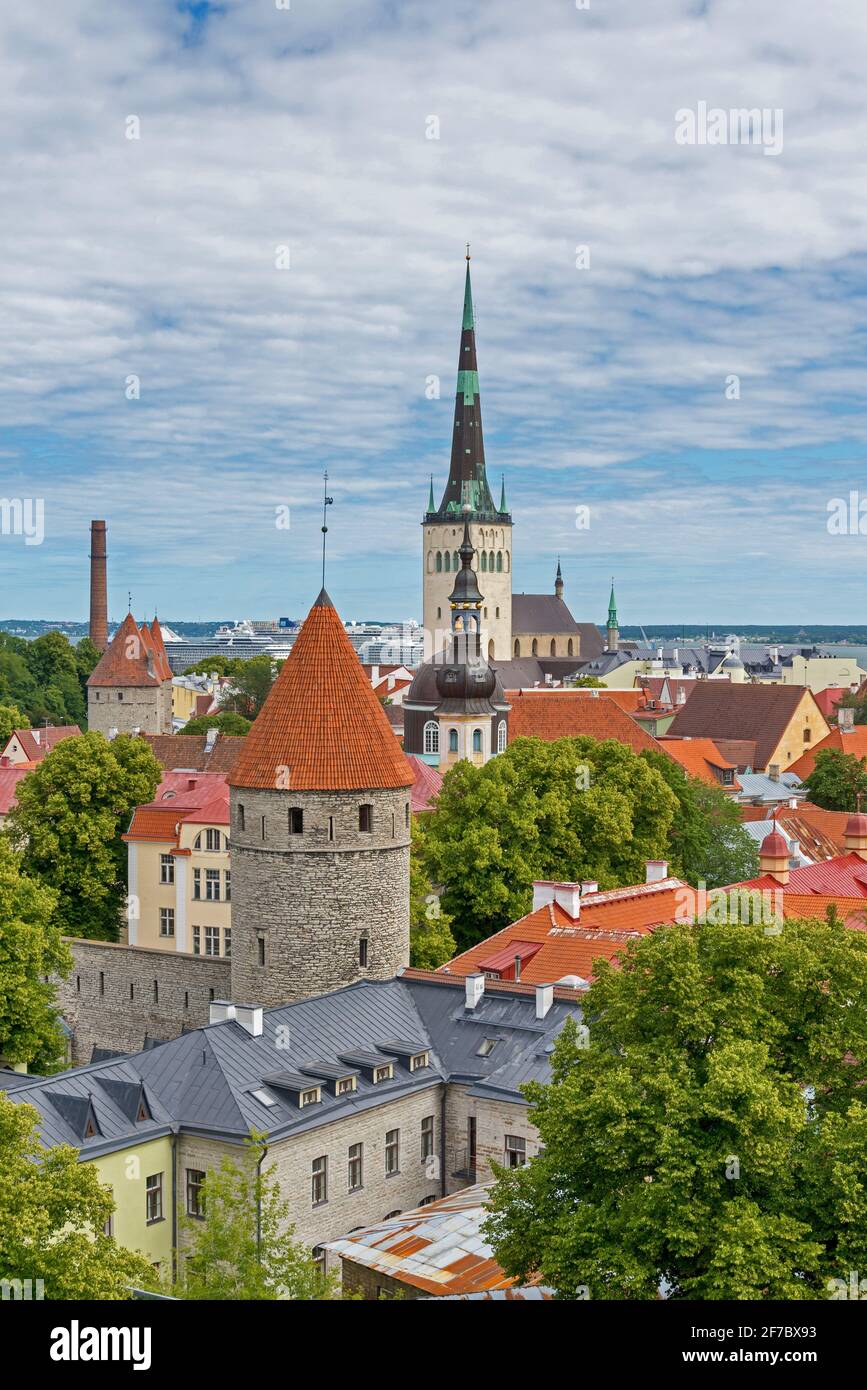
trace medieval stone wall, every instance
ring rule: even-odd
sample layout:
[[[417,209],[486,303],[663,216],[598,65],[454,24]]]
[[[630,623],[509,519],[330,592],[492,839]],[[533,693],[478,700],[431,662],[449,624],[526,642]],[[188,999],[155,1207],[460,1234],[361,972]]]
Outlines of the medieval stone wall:
[[[319,793],[233,788],[231,794],[232,921],[233,927],[232,1000],[272,1006],[327,992],[361,979],[388,979],[409,962],[409,789]],[[359,806],[372,805],[373,827],[370,832],[359,830]],[[302,834],[290,833],[289,811],[298,807],[304,815]],[[361,940],[366,939],[366,964],[362,962]]]
[[[112,687],[90,687],[88,691],[88,726],[90,730],[100,732],[107,737],[113,728],[120,733],[131,733],[138,728],[143,734],[171,733],[171,683],[166,681],[162,686],[146,687],[124,687],[122,691]],[[118,699],[120,693],[124,698]]]
[[[179,1036],[183,1028],[201,1027],[209,1022],[209,1002],[230,996],[230,961],[219,958],[199,957],[154,949],[79,939],[68,940],[75,964],[67,979],[58,983],[57,994],[60,1011],[73,1030],[72,1061],[75,1066],[89,1063],[94,1046],[129,1052],[140,1052],[147,1038],[167,1040]]]

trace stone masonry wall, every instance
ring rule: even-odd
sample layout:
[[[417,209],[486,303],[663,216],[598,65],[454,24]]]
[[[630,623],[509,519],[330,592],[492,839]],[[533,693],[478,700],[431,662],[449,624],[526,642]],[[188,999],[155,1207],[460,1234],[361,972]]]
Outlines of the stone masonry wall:
[[[388,979],[409,962],[409,789],[321,793],[231,788],[232,920],[233,924],[232,999],[271,1006],[327,992],[361,979]],[[304,811],[303,834],[289,833],[289,810],[294,806]],[[373,832],[359,831],[359,806],[373,805]],[[360,938],[367,938],[367,966],[360,965]],[[329,820],[333,820],[333,839],[329,839]]]
[[[114,687],[91,687],[88,691],[88,726],[90,730],[100,732],[107,737],[112,729],[116,729],[121,733],[130,733],[139,728],[142,733],[159,734],[171,731],[170,708],[169,703],[169,723],[166,727],[166,699],[164,687],[126,687],[120,692]],[[124,696],[122,700],[117,699],[119,692]]]
[[[89,1063],[94,1045],[131,1053],[141,1050],[146,1038],[170,1039],[179,1036],[184,1026],[193,1028],[208,1024],[210,999],[228,998],[230,983],[230,961],[81,939],[68,940],[75,962],[67,979],[58,983],[57,995],[61,1013],[73,1030],[72,1061],[75,1066]]]

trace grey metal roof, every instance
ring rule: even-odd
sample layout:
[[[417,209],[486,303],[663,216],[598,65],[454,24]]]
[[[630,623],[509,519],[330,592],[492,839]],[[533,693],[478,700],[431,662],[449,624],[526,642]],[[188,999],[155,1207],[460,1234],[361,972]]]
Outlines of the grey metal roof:
[[[529,635],[543,633],[577,633],[580,629],[564,600],[552,594],[529,594],[512,592],[512,636]],[[597,633],[601,647],[601,636]]]
[[[387,981],[363,981],[323,996],[265,1010],[262,1036],[253,1037],[234,1019],[193,1030],[147,1051],[21,1082],[18,1073],[0,1073],[0,1088],[8,1075],[11,1097],[34,1105],[40,1114],[43,1143],[74,1143],[87,1156],[127,1145],[131,1136],[145,1137],[174,1130],[212,1134],[240,1144],[252,1127],[276,1138],[303,1131],[383,1103],[389,1097],[434,1086],[444,1080],[463,1080],[479,1094],[489,1093],[521,1102],[517,1087],[525,1081],[548,1079],[550,1047],[568,1015],[579,1012],[572,1001],[555,1000],[544,1021],[536,1020],[534,994],[498,993],[491,983],[474,1011],[466,1010],[464,979],[418,980],[399,976]],[[299,1109],[287,1094],[271,1091],[276,1104],[267,1107],[252,1094],[279,1073],[294,1073],[305,1088],[313,1083],[299,1071],[313,1056],[327,1060],[357,1056],[376,1056],[387,1063],[389,1050],[399,1056],[428,1051],[430,1066],[411,1072],[399,1066],[393,1079],[376,1083],[361,1075],[355,1091],[337,1097],[323,1087],[321,1103]],[[50,1092],[90,1102],[101,1134],[84,1140],[52,1103]],[[124,1110],[142,1083],[151,1118],[137,1123]],[[476,1055],[481,1041],[494,1028],[501,1040],[488,1059]],[[76,1118],[84,1107],[75,1104]]]

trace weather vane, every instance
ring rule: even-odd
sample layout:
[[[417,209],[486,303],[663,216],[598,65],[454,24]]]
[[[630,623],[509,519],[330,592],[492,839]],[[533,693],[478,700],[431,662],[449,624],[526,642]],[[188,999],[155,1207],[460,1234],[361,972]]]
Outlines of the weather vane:
[[[468,241],[466,244],[466,260],[469,262],[471,258],[470,253],[470,245]]]
[[[326,522],[326,510],[328,505],[333,505],[333,497],[327,496],[327,489],[328,475],[326,470],[323,475],[324,480],[323,515],[323,523],[321,529],[323,537],[322,546],[322,587],[324,591],[325,585],[326,551],[326,539],[328,528]]]

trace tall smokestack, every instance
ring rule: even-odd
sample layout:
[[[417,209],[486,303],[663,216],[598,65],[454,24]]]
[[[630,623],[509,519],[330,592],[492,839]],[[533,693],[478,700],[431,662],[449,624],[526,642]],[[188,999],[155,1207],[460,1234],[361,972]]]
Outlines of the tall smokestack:
[[[90,615],[89,638],[100,651],[104,651],[108,643],[107,621],[106,524],[105,520],[92,520],[91,525]]]

